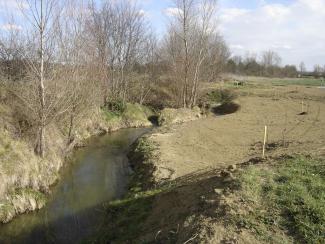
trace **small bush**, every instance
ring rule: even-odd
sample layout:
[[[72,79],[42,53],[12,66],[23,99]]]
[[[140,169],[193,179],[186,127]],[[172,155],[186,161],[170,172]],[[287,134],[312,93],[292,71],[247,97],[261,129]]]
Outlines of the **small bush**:
[[[229,104],[233,102],[237,97],[237,96],[233,91],[226,89],[220,89],[213,91],[207,94],[207,98],[208,102],[212,103]]]
[[[114,99],[107,101],[104,106],[105,108],[105,109],[118,115],[121,115],[126,109],[126,104],[120,99]]]

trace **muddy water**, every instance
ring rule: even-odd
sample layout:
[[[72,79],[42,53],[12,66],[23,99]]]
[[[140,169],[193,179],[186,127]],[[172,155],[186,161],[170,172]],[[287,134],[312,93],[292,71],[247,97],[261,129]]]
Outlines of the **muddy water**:
[[[91,139],[89,145],[85,148],[77,150],[74,157],[73,163],[64,169],[62,173],[62,177],[58,185],[54,187],[51,198],[45,208],[39,211],[23,215],[16,218],[8,224],[0,225],[0,243],[77,243],[86,238],[94,232],[100,223],[100,218],[103,214],[102,203],[121,197],[125,192],[130,171],[126,155],[131,144],[140,136],[148,131],[148,129],[127,129],[107,135]]]

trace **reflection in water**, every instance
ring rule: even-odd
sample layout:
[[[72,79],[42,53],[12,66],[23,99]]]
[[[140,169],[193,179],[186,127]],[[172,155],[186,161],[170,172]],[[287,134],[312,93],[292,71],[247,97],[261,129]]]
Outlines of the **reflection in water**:
[[[65,168],[62,173],[62,178],[58,185],[54,187],[52,196],[46,207],[37,212],[26,214],[18,217],[8,224],[0,225],[0,243],[75,243],[92,234],[98,225],[103,212],[102,207],[102,203],[122,196],[126,189],[127,179],[129,171],[128,163],[126,155],[131,144],[140,136],[149,130],[147,129],[128,129],[103,136],[91,139],[88,147],[78,150],[75,154],[73,165]]]

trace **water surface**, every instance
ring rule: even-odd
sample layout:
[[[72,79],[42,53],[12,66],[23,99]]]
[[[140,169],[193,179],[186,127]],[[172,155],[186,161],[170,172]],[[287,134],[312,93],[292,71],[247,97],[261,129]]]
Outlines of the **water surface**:
[[[126,190],[128,176],[130,172],[127,156],[130,146],[137,138],[147,132],[149,129],[126,129],[114,133],[99,137],[92,138],[89,142],[89,146],[79,149],[75,152],[73,162],[62,170],[62,177],[58,184],[53,188],[53,192],[47,205],[39,211],[19,216],[9,223],[4,225],[0,225],[0,243],[74,243],[79,242],[94,233],[100,222],[100,218],[103,214],[102,203],[122,197]]]

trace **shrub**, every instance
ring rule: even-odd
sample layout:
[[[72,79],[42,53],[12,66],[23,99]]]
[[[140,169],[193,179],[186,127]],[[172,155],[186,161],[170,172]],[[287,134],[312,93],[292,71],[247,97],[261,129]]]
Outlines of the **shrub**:
[[[226,89],[217,89],[219,90],[215,90],[207,94],[207,98],[208,102],[212,103],[229,104],[233,102],[237,97],[237,96],[233,91]]]
[[[108,101],[104,104],[105,109],[118,115],[121,115],[126,109],[126,104],[121,100],[123,99],[112,99]]]

